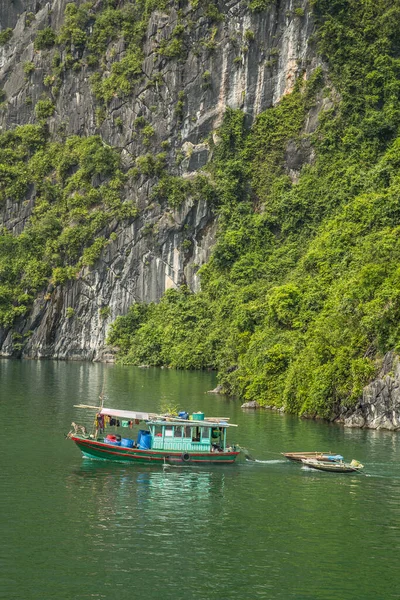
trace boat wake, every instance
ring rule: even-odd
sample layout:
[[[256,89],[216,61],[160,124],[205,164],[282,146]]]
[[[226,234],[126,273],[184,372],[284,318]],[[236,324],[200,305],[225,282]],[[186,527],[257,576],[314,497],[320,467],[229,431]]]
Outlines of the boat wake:
[[[268,460],[260,460],[246,457],[246,461],[249,462],[261,464],[279,464],[284,463],[287,461],[278,459]]]

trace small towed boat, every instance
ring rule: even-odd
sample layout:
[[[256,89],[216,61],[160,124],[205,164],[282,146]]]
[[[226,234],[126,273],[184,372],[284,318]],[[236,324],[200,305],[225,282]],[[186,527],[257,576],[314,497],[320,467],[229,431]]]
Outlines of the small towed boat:
[[[343,456],[334,453],[330,452],[302,452],[282,453],[286,458],[292,461],[301,462],[304,458],[304,460],[313,459],[311,460],[321,461],[338,462],[343,461]]]
[[[352,460],[351,463],[346,463],[342,461],[335,462],[329,461],[324,461],[318,460],[311,458],[304,458],[301,462],[306,466],[314,469],[332,472],[348,473],[353,472],[360,472],[364,467],[362,464],[355,460]]]

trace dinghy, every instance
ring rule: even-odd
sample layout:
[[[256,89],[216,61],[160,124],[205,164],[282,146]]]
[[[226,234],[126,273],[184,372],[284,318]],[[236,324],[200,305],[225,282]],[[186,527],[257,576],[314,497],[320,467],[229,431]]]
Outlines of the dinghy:
[[[311,459],[319,461],[324,461],[334,462],[343,461],[343,456],[334,453],[330,452],[298,452],[282,453],[288,460],[300,462],[304,459]]]
[[[310,458],[306,458],[301,461],[305,466],[315,469],[332,472],[341,473],[360,472],[364,467],[362,464],[355,460],[352,460],[351,463],[346,463],[342,461],[338,462],[324,461],[317,460]]]

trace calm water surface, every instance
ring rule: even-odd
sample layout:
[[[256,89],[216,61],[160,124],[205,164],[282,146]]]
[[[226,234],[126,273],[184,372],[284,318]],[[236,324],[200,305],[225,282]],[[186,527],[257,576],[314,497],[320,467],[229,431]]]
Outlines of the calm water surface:
[[[0,361],[0,402],[3,425],[0,495],[1,540],[0,555],[0,597],[9,600],[141,599],[186,600],[196,599],[363,600],[400,598],[398,572],[400,561],[400,434],[345,429],[267,412],[244,412],[236,402],[204,393],[216,385],[213,374],[75,363]],[[241,426],[229,438],[247,447],[260,462],[246,462],[232,466],[194,467],[125,466],[84,459],[74,444],[64,438],[72,421],[84,422],[84,412],[72,407],[77,403],[96,404],[104,384],[108,406],[159,411],[161,402],[169,402],[189,411],[204,410],[207,415],[226,416]],[[279,452],[315,449],[336,451],[365,463],[367,475],[349,475],[314,472],[280,459]]]

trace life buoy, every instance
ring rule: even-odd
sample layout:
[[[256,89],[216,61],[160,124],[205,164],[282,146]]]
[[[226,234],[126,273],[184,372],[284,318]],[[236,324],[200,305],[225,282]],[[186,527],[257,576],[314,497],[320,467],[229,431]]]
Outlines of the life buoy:
[[[181,457],[183,462],[188,462],[190,459],[190,455],[187,453],[183,453]]]

